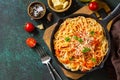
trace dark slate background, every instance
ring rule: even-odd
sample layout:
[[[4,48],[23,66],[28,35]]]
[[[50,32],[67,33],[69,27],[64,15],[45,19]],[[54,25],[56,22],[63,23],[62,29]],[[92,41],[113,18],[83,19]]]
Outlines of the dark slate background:
[[[79,0],[73,0],[73,4],[72,6],[67,12],[63,13],[58,13],[52,12],[49,8],[47,4],[47,0],[38,0],[45,4],[47,8],[47,13],[51,12],[54,14],[54,18],[52,22],[48,22],[45,16],[43,19],[39,20],[31,20],[31,19],[27,14],[27,7],[30,2],[34,1],[36,0],[0,0],[0,80],[52,80],[52,79],[50,75],[46,66],[42,64],[37,53],[32,49],[29,48],[25,43],[26,38],[33,36],[38,42],[40,44],[45,47],[46,51],[51,55],[51,53],[44,42],[42,38],[45,30],[38,30],[37,29],[38,33],[32,33],[32,34],[25,32],[23,28],[26,22],[31,22],[36,26],[41,23],[43,23],[45,27],[46,28],[57,21],[60,18],[68,15],[72,13],[84,5],[84,4],[79,2]],[[103,70],[98,70],[89,74],[85,76],[78,80],[111,80],[109,75],[107,74],[106,70],[102,69]],[[117,5],[120,1],[118,0],[114,0],[114,3],[113,0],[105,0],[103,1],[107,2],[111,9],[113,10]],[[53,58],[53,62],[52,62],[54,66],[60,74],[62,76],[63,80],[69,80],[64,75],[54,60]],[[55,79],[58,80],[60,79]]]

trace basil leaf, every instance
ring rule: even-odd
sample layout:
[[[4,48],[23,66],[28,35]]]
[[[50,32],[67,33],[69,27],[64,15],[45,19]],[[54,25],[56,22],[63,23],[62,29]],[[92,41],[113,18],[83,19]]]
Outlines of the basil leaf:
[[[71,38],[67,37],[66,36],[65,41],[69,42],[71,40],[69,39]]]
[[[80,41],[78,42],[83,42],[82,38],[76,37],[78,36],[73,36],[74,39]]]
[[[83,47],[85,48],[82,50],[82,53],[86,53],[90,51],[91,49],[87,47]]]
[[[95,33],[96,32],[92,31],[89,33],[93,36]]]
[[[78,40],[78,37],[77,36],[73,36],[74,39],[77,40]]]
[[[95,58],[91,58],[92,62],[96,62],[96,59]]]
[[[80,38],[78,38],[79,43],[80,42],[82,42],[84,41]]]
[[[70,61],[74,59],[74,57],[70,57],[69,59]]]

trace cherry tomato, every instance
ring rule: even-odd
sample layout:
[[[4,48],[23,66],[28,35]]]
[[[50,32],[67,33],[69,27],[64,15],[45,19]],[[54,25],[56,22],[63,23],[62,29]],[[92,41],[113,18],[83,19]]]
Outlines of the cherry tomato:
[[[93,10],[94,11],[98,9],[99,7],[98,3],[94,1],[95,2],[90,2],[88,6],[90,10]]]
[[[30,37],[26,39],[26,44],[30,47],[32,48],[35,47],[37,42],[34,38]]]
[[[25,26],[24,25],[24,29],[28,32],[30,32],[34,31],[35,28],[33,24],[29,22],[27,22]]]

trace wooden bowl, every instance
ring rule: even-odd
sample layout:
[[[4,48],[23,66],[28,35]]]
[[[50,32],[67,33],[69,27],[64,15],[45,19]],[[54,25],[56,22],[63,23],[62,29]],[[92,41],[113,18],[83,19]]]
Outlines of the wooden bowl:
[[[27,11],[29,16],[33,19],[39,19],[43,18],[46,12],[46,8],[44,4],[42,2],[34,1],[35,2],[31,2],[28,6]]]
[[[55,9],[54,4],[52,1],[53,0],[47,0],[47,1],[49,8],[55,12],[63,12],[67,11],[70,7],[72,3],[72,0],[65,0],[68,1],[68,5],[64,8],[60,9]]]

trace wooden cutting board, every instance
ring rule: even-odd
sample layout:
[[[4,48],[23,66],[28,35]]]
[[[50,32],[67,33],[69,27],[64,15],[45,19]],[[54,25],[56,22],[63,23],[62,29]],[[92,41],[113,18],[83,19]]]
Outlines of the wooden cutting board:
[[[43,38],[45,42],[49,48],[50,50],[50,40],[52,32],[54,28],[57,23],[56,23],[52,25],[46,29],[44,34],[43,37]],[[83,7],[79,9],[75,12],[73,14],[77,13],[81,13],[90,14],[88,15],[95,13],[97,17],[100,17],[99,13],[91,11],[88,7],[87,5],[85,6],[83,6]],[[75,80],[76,80],[84,75],[85,74],[82,74],[72,73],[66,70],[61,67],[61,68],[66,76]],[[108,5],[104,2],[98,1],[100,6],[99,9],[100,11],[101,7],[102,9],[103,7],[107,14],[108,13],[110,12],[110,9]],[[107,27],[109,31],[110,27],[110,26],[112,22],[110,22]]]

